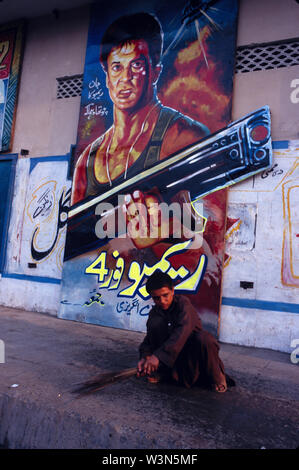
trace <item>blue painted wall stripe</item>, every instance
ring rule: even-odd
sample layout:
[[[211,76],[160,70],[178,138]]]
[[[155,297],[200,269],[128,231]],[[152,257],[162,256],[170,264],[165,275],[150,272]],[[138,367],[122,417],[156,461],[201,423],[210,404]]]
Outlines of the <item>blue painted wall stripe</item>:
[[[272,148],[275,149],[287,149],[289,144],[289,141],[285,140],[287,141],[272,141]]]
[[[257,309],[262,310],[275,311],[295,313],[299,314],[299,304],[286,303],[282,302],[276,302],[263,300],[249,299],[245,299],[226,297],[222,297],[222,305],[226,305],[235,307]]]
[[[4,278],[12,278],[16,279],[43,283],[58,284],[62,283],[60,279],[37,276],[34,276],[22,274],[14,273],[3,273],[2,276]]]
[[[38,157],[30,158],[30,166],[29,173],[31,173],[34,168],[38,165],[38,163],[50,162],[54,162],[59,161],[57,162],[65,161],[69,162],[70,156],[70,154],[66,154],[64,155],[56,156],[52,156]]]
[[[250,299],[245,299],[226,297],[222,297],[222,305],[226,305],[235,307],[256,309],[260,310],[275,311],[294,313],[299,314],[299,304],[295,304],[280,302],[275,302],[262,300]],[[11,273],[3,273],[2,276],[4,278],[11,278],[36,282],[55,284],[60,284],[61,280],[60,279],[37,276],[32,276],[23,274]]]
[[[9,227],[10,217],[12,206],[14,185],[15,179],[16,166],[17,162],[18,154],[9,154],[5,155],[0,155],[0,162],[11,161],[10,169],[10,173],[9,180],[5,180],[5,185],[7,185],[5,189],[6,193],[5,197],[0,202],[0,206],[5,202],[4,213],[2,213],[2,219],[0,222],[0,231],[3,231],[0,234],[0,272],[4,271],[6,252],[6,248],[8,240],[8,233]]]

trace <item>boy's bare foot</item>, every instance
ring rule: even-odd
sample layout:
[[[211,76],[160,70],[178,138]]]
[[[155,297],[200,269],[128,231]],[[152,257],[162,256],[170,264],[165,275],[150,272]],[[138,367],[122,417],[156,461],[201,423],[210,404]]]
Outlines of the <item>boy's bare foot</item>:
[[[214,387],[215,391],[219,393],[223,393],[226,392],[227,388],[227,385],[225,384],[215,384]]]
[[[214,384],[214,390],[219,393],[223,393],[227,391],[227,387],[226,378],[224,374],[223,373],[223,377],[220,383]]]

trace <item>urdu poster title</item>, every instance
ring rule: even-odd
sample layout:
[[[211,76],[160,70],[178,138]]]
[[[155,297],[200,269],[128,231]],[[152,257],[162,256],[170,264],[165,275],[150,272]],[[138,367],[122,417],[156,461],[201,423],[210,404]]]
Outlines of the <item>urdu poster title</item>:
[[[227,126],[231,119],[231,107],[237,19],[237,0],[224,0],[209,2],[188,2],[175,0],[171,2],[144,1],[125,6],[118,1],[107,11],[97,4],[92,5],[86,56],[76,150],[72,167],[73,181],[71,214],[76,212],[78,216],[75,233],[68,227],[66,246],[71,251],[76,244],[80,244],[80,229],[83,240],[89,230],[94,234],[97,217],[93,208],[83,211],[93,197],[109,195],[114,183],[122,186],[127,172],[132,181],[140,173],[156,164],[191,144]],[[227,190],[223,189],[204,197],[201,201],[206,222],[199,247],[191,249],[192,239],[162,238],[141,247],[131,236],[111,238],[97,246],[93,243],[65,258],[63,270],[60,317],[112,327],[144,331],[147,317],[152,302],[147,295],[144,285],[148,275],[156,269],[161,269],[172,276],[176,284],[176,290],[188,296],[200,315],[205,328],[217,335],[223,264]],[[127,46],[126,56],[115,57],[122,49],[112,45],[106,56],[106,70],[103,64],[103,38],[122,37],[123,29],[109,30],[110,24],[122,25],[129,16],[137,13],[149,14],[158,20],[162,29],[163,45],[160,59],[154,60],[152,51],[142,50],[145,41],[137,43],[141,55],[135,57],[137,48]],[[118,72],[125,60],[130,64],[130,83],[137,84],[133,91],[133,85],[125,85],[113,95]],[[122,195],[137,189],[144,195],[143,201],[147,202],[152,180],[150,176],[123,190]],[[133,122],[124,141],[130,142],[115,149],[124,116]],[[188,189],[186,201],[190,203],[196,192],[196,179]],[[170,202],[165,191],[161,198]],[[152,192],[151,198],[160,198]],[[153,164],[146,166],[149,159]],[[162,178],[168,178],[169,171]]]

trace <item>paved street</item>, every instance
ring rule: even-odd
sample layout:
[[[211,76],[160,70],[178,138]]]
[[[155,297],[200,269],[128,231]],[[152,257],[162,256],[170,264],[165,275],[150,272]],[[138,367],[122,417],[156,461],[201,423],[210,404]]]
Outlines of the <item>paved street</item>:
[[[76,383],[84,381],[102,372],[111,371],[135,366],[138,359],[137,350],[144,334],[59,319],[49,315],[4,307],[0,307],[0,337],[5,343],[5,363],[0,365],[0,406],[1,410],[0,445],[12,449],[243,449],[296,449],[299,445],[298,431],[299,413],[298,399],[299,381],[299,366],[291,363],[289,354],[266,350],[221,344],[221,355],[228,373],[237,381],[237,386],[230,388],[224,395],[196,387],[189,390],[170,384],[151,385],[144,379],[133,377],[122,383],[115,384],[89,396],[78,399],[71,393]]]

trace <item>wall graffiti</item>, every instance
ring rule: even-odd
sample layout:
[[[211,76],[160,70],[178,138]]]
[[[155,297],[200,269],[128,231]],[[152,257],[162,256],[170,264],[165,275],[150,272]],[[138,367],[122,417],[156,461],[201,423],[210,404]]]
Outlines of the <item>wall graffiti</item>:
[[[261,174],[261,178],[264,179],[265,179],[270,175],[273,177],[279,176],[283,174],[283,169],[278,167],[278,163],[275,163],[270,169],[266,170],[264,170]]]
[[[226,235],[225,264],[225,271],[223,293],[223,297],[240,298],[240,283],[235,279],[253,282],[255,287],[251,292],[247,291],[246,295],[257,295],[259,299],[282,302],[298,303],[299,272],[297,268],[299,264],[299,167],[299,147],[297,141],[274,142],[273,163],[270,168],[255,177],[254,184],[246,180],[238,186],[231,189],[228,207],[228,218]],[[242,269],[242,280],[239,273]]]
[[[283,211],[283,233],[282,256],[282,283],[287,286],[299,287],[299,271],[298,267],[299,261],[299,157],[287,174],[284,182],[282,185]]]
[[[98,292],[94,292],[97,290],[95,289],[91,292],[90,292],[92,295],[88,301],[84,302],[83,306],[89,307],[95,303],[100,304],[98,305],[104,306],[105,304],[101,298],[102,298],[102,294]]]
[[[55,192],[58,182],[50,181],[45,183],[33,192],[33,197],[27,209],[27,213],[35,227],[33,233],[31,241],[31,256],[34,261],[42,261],[52,253],[59,241],[62,229],[66,226],[67,220],[68,208],[70,201],[70,189],[63,188],[58,201],[55,200],[56,196]],[[48,228],[49,221],[52,228],[56,227],[53,235],[51,240],[47,240],[47,235],[53,231]]]
[[[151,306],[147,305],[143,306],[140,305],[140,301],[138,298],[134,298],[131,302],[127,300],[123,300],[117,303],[116,308],[117,313],[122,314],[130,315],[135,313],[141,316],[148,316],[149,311]]]
[[[9,248],[9,254],[6,268],[7,272],[16,274],[60,279],[62,270],[67,220],[71,194],[70,183],[67,179],[68,161],[68,155],[59,161],[56,157],[45,157],[38,159],[32,159],[20,160],[19,166],[16,177],[17,197],[19,192],[25,200],[24,208],[22,212],[15,207],[12,217],[11,230],[15,229],[14,241]],[[24,195],[24,188],[27,189]]]

